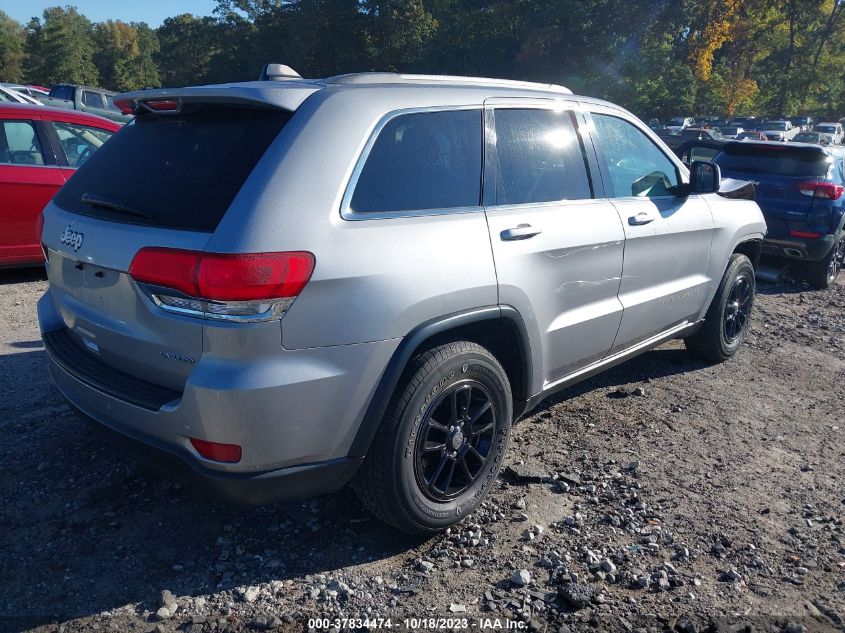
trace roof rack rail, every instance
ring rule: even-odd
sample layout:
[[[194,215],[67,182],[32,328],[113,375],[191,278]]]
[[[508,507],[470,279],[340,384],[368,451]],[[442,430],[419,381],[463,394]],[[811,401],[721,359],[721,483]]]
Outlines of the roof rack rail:
[[[364,73],[354,73],[335,76],[323,79],[322,82],[328,84],[367,84],[390,83],[464,84],[508,87],[559,92],[563,94],[572,94],[572,90],[560,85],[514,80],[491,78],[444,75],[408,74],[385,72],[368,72]]]

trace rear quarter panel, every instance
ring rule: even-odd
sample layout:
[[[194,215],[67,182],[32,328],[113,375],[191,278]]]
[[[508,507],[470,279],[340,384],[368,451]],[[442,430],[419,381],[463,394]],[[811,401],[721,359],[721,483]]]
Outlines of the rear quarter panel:
[[[369,137],[383,115],[399,109],[447,105],[482,107],[477,95],[455,91],[445,101],[440,91],[403,90],[394,88],[318,92],[303,103],[255,169],[207,245],[209,250],[221,252],[246,252],[306,250],[315,254],[316,264],[313,277],[282,321],[282,343],[288,349],[363,343],[402,337],[423,322],[459,311],[497,304],[497,282],[485,216],[481,206],[474,212],[381,219],[348,220],[341,217],[341,201],[355,165]]]

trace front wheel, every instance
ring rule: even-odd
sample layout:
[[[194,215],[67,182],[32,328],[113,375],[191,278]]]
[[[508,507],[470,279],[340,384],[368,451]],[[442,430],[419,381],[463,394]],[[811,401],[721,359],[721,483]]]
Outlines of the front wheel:
[[[820,262],[807,263],[807,281],[816,288],[822,289],[826,289],[833,285],[837,278],[841,270],[845,256],[845,234],[840,233],[837,237],[833,247],[825,259]]]
[[[747,256],[740,254],[733,254],[716,293],[706,314],[704,323],[694,335],[684,339],[687,349],[694,354],[711,362],[722,362],[732,357],[738,350],[748,330],[756,289],[754,268]]]
[[[421,534],[437,532],[455,524],[477,508],[495,481],[506,451],[512,416],[511,390],[506,373],[497,360],[488,350],[473,342],[459,341],[438,346],[418,356],[406,371],[353,484],[354,489],[365,506],[380,519],[406,532]]]

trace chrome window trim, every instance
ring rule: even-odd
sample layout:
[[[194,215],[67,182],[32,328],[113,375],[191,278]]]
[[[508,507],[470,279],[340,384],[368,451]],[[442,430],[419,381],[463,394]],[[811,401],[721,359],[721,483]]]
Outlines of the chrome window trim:
[[[381,117],[373,129],[363,149],[357,158],[355,166],[347,184],[341,203],[340,215],[345,220],[355,221],[434,216],[482,212],[484,208],[481,203],[481,195],[483,191],[484,149],[484,124],[481,120],[481,144],[482,152],[481,169],[479,173],[480,192],[478,205],[437,209],[426,209],[385,212],[356,212],[351,209],[351,201],[363,168],[378,137],[389,122],[398,117],[410,114],[416,114],[436,112],[477,110],[480,118],[483,114],[484,108],[482,104],[472,104],[470,105],[443,105],[408,108],[391,111]]]

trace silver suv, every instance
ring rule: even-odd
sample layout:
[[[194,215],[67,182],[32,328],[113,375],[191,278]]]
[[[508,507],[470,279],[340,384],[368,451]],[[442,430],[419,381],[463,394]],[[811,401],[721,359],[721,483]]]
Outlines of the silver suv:
[[[440,531],[472,512],[485,497],[504,459],[511,425],[552,393],[670,339],[683,338],[692,352],[717,362],[735,354],[744,337],[755,293],[754,268],[766,227],[751,188],[721,181],[717,165],[697,162],[690,172],[640,120],[616,106],[549,85],[449,77],[355,74],[319,80],[290,79],[128,93],[115,101],[137,117],[84,164],[44,211],[42,234],[50,286],[37,309],[53,377],[64,396],[82,415],[229,498],[255,503],[336,490],[351,482],[364,504],[386,522],[410,532]]]

